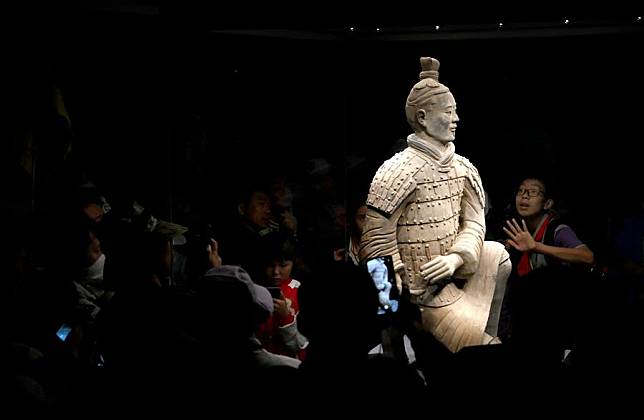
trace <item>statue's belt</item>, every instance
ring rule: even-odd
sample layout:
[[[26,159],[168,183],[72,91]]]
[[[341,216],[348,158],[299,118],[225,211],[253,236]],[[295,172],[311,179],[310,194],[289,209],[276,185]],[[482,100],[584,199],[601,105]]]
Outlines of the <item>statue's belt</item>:
[[[422,292],[420,294],[410,291],[409,298],[411,302],[421,306],[436,308],[451,305],[460,299],[463,295],[464,291],[455,285],[453,279],[447,279],[447,281],[443,281],[430,285]]]

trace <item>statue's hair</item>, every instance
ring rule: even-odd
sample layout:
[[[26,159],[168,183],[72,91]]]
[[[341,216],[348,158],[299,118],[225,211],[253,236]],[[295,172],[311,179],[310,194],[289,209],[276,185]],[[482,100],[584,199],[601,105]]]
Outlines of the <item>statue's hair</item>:
[[[421,57],[420,60],[422,70],[419,75],[420,81],[414,85],[409,94],[406,102],[405,111],[408,122],[416,132],[422,130],[416,119],[416,112],[420,109],[429,109],[433,103],[433,96],[448,92],[450,90],[438,81],[439,75],[438,71],[440,64],[439,60],[429,57]]]

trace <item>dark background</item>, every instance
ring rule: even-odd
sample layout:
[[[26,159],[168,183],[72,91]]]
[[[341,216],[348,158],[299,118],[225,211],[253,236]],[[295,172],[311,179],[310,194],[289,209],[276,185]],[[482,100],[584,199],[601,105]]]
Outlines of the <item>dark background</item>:
[[[582,231],[599,243],[612,217],[621,215],[634,208],[642,197],[640,146],[643,92],[641,55],[642,27],[635,11],[621,15],[581,15],[566,26],[558,13],[501,14],[503,29],[493,13],[469,16],[451,13],[400,18],[381,10],[378,19],[323,14],[321,23],[309,15],[289,18],[282,14],[261,15],[265,9],[243,14],[241,6],[225,13],[215,8],[192,8],[157,2],[108,2],[96,7],[69,6],[18,12],[5,62],[8,68],[5,137],[13,138],[26,127],[33,127],[41,170],[33,177],[13,177],[6,187],[8,202],[30,201],[37,210],[53,204],[59,154],[52,150],[46,110],[51,85],[61,88],[73,128],[73,174],[85,174],[112,196],[134,196],[170,219],[182,205],[199,212],[212,211],[245,180],[263,177],[274,169],[303,173],[308,159],[321,156],[333,163],[343,184],[351,185],[353,176],[370,175],[410,131],[404,116],[404,101],[420,70],[418,57],[428,55],[441,60],[441,81],[450,88],[456,99],[461,120],[455,142],[457,153],[467,157],[478,167],[494,208],[502,208],[512,195],[518,176],[533,166],[550,172],[565,206],[574,214]],[[4,157],[16,158],[16,143]],[[361,172],[351,166],[362,161]]]

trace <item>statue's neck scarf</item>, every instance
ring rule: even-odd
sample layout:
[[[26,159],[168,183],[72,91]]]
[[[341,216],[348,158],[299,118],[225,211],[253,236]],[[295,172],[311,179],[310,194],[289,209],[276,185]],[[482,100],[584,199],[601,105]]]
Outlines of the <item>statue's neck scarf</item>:
[[[455,153],[455,145],[451,142],[447,143],[446,148],[442,150],[419,137],[415,134],[408,135],[407,142],[408,146],[420,151],[428,155],[437,162],[440,167],[450,166]]]

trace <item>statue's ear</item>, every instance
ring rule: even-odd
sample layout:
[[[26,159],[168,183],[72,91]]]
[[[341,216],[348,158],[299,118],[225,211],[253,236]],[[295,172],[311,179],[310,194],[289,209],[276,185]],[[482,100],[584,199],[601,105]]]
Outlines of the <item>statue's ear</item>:
[[[427,117],[427,111],[423,109],[418,109],[416,112],[416,119],[419,124],[423,126],[425,126],[426,121]]]
[[[246,210],[246,206],[243,204],[238,204],[237,208],[239,215],[243,216],[245,214]]]
[[[544,205],[544,209],[546,210],[550,210],[553,206],[554,205],[554,201],[552,199],[548,199],[545,203]]]

